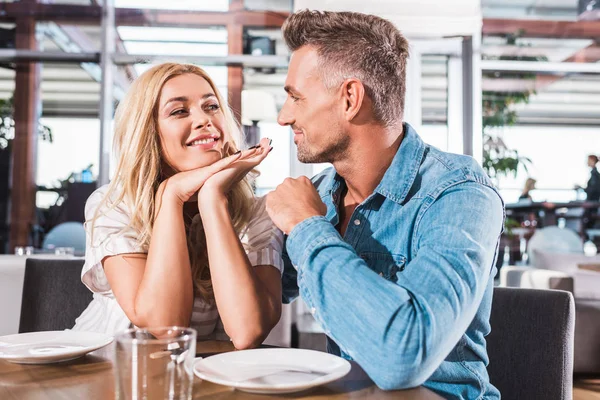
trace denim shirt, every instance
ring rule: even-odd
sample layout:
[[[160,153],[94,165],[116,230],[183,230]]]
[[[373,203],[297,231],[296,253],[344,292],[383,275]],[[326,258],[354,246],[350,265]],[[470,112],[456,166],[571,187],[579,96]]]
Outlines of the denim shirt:
[[[328,336],[328,351],[358,363],[378,386],[386,391],[423,385],[449,399],[500,399],[500,393],[490,382],[486,367],[488,363],[485,337],[490,331],[489,321],[492,298],[496,252],[503,225],[504,209],[502,200],[483,170],[471,157],[446,153],[424,143],[411,126],[405,123],[403,140],[390,166],[372,195],[355,208],[343,238],[335,228],[340,221],[337,209],[345,183],[332,167],[312,179],[327,209],[326,216],[311,217],[297,225],[286,239],[285,266],[283,278],[284,302],[290,302],[300,294]]]

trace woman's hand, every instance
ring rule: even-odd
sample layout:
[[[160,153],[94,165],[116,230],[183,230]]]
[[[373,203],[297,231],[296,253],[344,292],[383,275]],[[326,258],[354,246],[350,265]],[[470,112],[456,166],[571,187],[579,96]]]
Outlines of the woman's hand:
[[[224,199],[229,191],[231,190],[232,186],[244,178],[248,173],[265,159],[271,150],[269,139],[263,138],[256,149],[248,150],[244,152],[251,152],[226,166],[210,176],[205,182],[199,192],[198,200],[200,208],[202,203],[217,199]]]
[[[200,189],[211,176],[220,171],[226,168],[237,161],[248,157],[253,154],[253,150],[234,154],[224,158],[208,166],[177,173],[169,178],[162,182],[157,193],[162,193],[162,196],[166,195],[176,200],[182,205],[196,195]]]

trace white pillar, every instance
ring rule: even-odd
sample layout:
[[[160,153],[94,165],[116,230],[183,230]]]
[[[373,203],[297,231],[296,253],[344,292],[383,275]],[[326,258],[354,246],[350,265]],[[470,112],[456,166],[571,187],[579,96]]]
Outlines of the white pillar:
[[[457,154],[463,154],[463,106],[462,91],[463,87],[462,82],[462,59],[457,55],[451,55],[448,59],[447,79],[448,79],[447,114],[448,140],[448,151]]]
[[[110,157],[112,141],[112,122],[114,110],[113,80],[114,76],[113,72],[114,66],[112,58],[115,51],[115,15],[114,0],[104,0],[102,11],[102,35],[101,62],[101,85],[100,108],[100,147],[99,164],[98,187],[109,182],[110,166]]]
[[[406,83],[406,96],[403,120],[407,122],[418,132],[420,132],[422,123],[422,82],[421,75],[422,71],[421,64],[421,53],[416,46],[412,46],[407,64]]]

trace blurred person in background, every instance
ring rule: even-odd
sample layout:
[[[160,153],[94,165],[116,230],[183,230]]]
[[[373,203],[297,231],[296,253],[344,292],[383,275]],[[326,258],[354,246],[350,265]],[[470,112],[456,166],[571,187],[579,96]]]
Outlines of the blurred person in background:
[[[532,178],[528,178],[525,183],[524,188],[520,196],[519,197],[519,201],[526,200],[527,200],[531,201],[532,199],[530,192],[535,189],[536,180]]]
[[[588,158],[587,164],[590,169],[590,177],[588,181],[587,185],[585,189],[586,196],[586,200],[596,202],[600,201],[600,174],[596,166],[598,162],[598,157],[595,155],[589,155]]]

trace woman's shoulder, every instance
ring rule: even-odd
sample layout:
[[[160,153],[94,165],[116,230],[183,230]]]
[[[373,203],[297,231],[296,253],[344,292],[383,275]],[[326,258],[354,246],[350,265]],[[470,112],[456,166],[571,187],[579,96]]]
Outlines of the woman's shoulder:
[[[256,196],[253,198],[252,209],[252,216],[250,220],[250,224],[258,222],[262,220],[266,220],[271,221],[266,209],[266,202],[267,196],[266,195],[262,196]]]
[[[264,232],[269,231],[277,234],[278,230],[271,219],[266,209],[266,195],[261,197],[255,197],[254,202],[252,208],[252,212],[250,220],[248,223],[248,227],[247,232],[250,237],[255,236],[261,236]]]
[[[106,184],[95,190],[87,199],[85,207],[85,215],[86,221],[101,217],[116,220],[124,223],[128,223],[130,219],[130,214],[124,202],[118,200],[119,196],[117,189],[111,189],[109,184]]]

